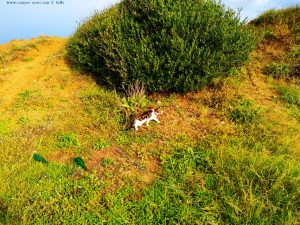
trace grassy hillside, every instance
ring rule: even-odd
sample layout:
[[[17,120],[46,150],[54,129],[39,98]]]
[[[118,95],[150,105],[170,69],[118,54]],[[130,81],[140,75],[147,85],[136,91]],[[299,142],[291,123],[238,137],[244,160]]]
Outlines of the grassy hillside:
[[[287,20],[271,24],[264,19],[252,23],[260,35],[261,40],[246,66],[224,79],[214,81],[213,85],[201,91],[184,95],[170,94],[151,94],[144,101],[147,106],[160,106],[166,112],[159,116],[160,124],[152,123],[138,131],[124,129],[124,117],[120,97],[113,91],[107,90],[96,84],[92,77],[74,72],[65,61],[65,38],[43,37],[26,41],[13,41],[0,47],[0,224],[193,224],[298,224],[300,216],[300,89],[297,71],[299,61],[299,8],[287,10],[283,15],[294,15]],[[32,152],[37,152],[51,162],[47,165],[32,161]],[[79,155],[85,162],[89,170],[85,171],[75,165],[71,160]]]

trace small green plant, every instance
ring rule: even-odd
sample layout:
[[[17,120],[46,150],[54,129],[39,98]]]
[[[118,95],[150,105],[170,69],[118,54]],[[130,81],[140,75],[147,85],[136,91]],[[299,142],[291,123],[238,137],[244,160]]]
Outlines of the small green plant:
[[[257,122],[259,117],[259,109],[254,107],[252,101],[244,99],[245,98],[239,98],[239,99],[231,101],[230,105],[229,103],[229,107],[228,114],[230,119],[234,122],[238,124],[247,124]]]
[[[0,135],[3,134],[7,134],[10,130],[10,121],[8,120],[1,120],[0,118]]]
[[[275,39],[276,37],[276,35],[271,31],[267,29],[264,31],[264,38],[267,39]]]
[[[73,150],[76,154],[81,154],[90,152],[89,151],[89,149],[84,147],[80,148],[77,148]]]
[[[123,113],[125,118],[125,122],[126,124],[131,123],[132,116],[135,115],[145,109],[148,104],[148,100],[145,91],[144,85],[140,82],[137,81],[133,83],[128,85],[127,88],[123,88],[125,92],[125,96],[121,98],[119,96],[119,105],[120,109]]]
[[[140,161],[136,161],[135,164],[135,166],[138,170],[143,171],[146,169],[146,165],[142,162]]]
[[[26,90],[18,94],[17,95],[17,99],[23,101],[28,100],[26,99],[30,99],[29,98],[33,92],[29,90]]]
[[[17,94],[16,99],[15,106],[21,108],[28,108],[36,106],[43,106],[47,103],[45,103],[45,98],[44,100],[40,90],[26,90]]]
[[[295,88],[279,85],[276,89],[277,89],[280,95],[282,100],[286,101],[288,104],[295,105],[299,107],[300,107],[300,90]]]
[[[148,103],[147,98],[145,93],[145,89],[143,83],[137,81],[133,83],[128,85],[127,88],[123,88],[125,91],[126,97],[124,97],[121,99],[122,103],[122,107],[123,107],[129,111],[131,113],[136,113],[140,110],[146,107],[147,103]]]
[[[57,142],[58,147],[62,148],[78,146],[80,145],[77,135],[74,133],[63,133],[59,135],[58,135],[57,139],[58,143]]]
[[[236,77],[240,77],[241,75],[241,71],[240,71],[235,68],[233,68],[229,70],[228,74],[231,76]]]
[[[275,78],[280,78],[282,77],[287,78],[289,74],[290,70],[290,68],[288,64],[282,63],[277,63],[273,62],[269,64],[264,68],[264,72],[265,74],[273,76]]]
[[[29,58],[24,58],[24,62],[29,62],[33,61],[33,58],[31,57],[27,57]]]
[[[18,119],[17,123],[21,125],[24,125],[29,124],[29,119],[25,117],[22,117]]]
[[[129,138],[128,137],[125,133],[121,133],[117,138],[116,140],[119,145],[124,145],[128,143],[129,142]]]
[[[7,60],[5,56],[1,54],[0,55],[0,64],[2,64],[6,62]]]
[[[144,108],[147,104],[147,100],[146,95],[144,95],[140,98],[137,96],[124,97],[121,99],[122,103],[122,108],[123,106],[126,110],[127,111],[131,113],[135,113]]]
[[[5,52],[1,54],[0,55],[0,65],[1,63],[3,67],[7,66],[9,63],[17,58],[18,58],[18,54],[14,53],[16,52],[11,51],[9,52]]]
[[[121,100],[124,113],[125,111],[126,116],[128,116],[134,113],[136,113],[144,108],[147,104],[147,100],[146,95],[145,95],[140,98],[136,97],[138,96],[123,97]]]
[[[37,49],[37,44],[33,43],[28,45],[31,49],[32,48]]]
[[[12,51],[23,51],[25,49],[24,46],[13,46],[12,49]]]
[[[19,45],[14,45],[11,50],[11,52],[23,52],[31,50],[29,49],[35,48],[35,49],[37,48],[36,44],[32,43],[31,44]]]
[[[111,158],[105,158],[103,159],[102,159],[100,164],[105,167],[107,167],[111,166],[115,164],[115,160]]]
[[[93,146],[94,149],[99,150],[100,150],[109,146],[110,146],[110,142],[108,140],[104,139],[99,139]]]
[[[288,56],[288,60],[291,66],[290,71],[290,77],[296,78],[300,78],[300,44],[296,45],[294,49],[290,52]]]
[[[295,46],[295,49],[294,47],[290,53],[289,52],[290,57],[296,58],[300,59],[297,57],[300,57],[300,44],[299,44]]]

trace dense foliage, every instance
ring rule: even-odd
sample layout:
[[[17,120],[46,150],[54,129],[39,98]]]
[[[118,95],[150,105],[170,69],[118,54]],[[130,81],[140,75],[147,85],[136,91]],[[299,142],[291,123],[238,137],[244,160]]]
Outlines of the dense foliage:
[[[114,86],[131,83],[137,80],[142,81],[147,89],[151,91],[176,91],[183,92],[196,90],[210,83],[213,78],[221,76],[228,72],[233,68],[238,67],[248,58],[249,53],[253,48],[255,42],[252,33],[245,26],[245,21],[241,21],[238,13],[213,0],[197,0],[193,1],[185,0],[125,0],[109,10],[95,14],[92,18],[82,24],[70,39],[68,45],[68,59],[79,69],[93,73],[101,80]]]

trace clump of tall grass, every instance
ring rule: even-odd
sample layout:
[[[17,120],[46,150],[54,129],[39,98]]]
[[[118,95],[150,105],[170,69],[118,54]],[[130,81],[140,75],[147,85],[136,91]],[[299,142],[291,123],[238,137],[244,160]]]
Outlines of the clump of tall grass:
[[[283,62],[279,63],[275,62],[272,62],[264,67],[263,70],[264,73],[273,77],[277,79],[282,78],[288,79],[292,79],[294,78],[299,79],[300,77],[300,49],[299,45],[296,45],[286,56]]]
[[[290,72],[290,68],[288,64],[284,63],[277,63],[273,62],[265,66],[264,71],[265,74],[273,76],[273,77],[278,79],[279,78],[286,78],[288,77]]]
[[[118,104],[120,109],[124,116],[125,122],[127,126],[131,123],[134,117],[148,106],[149,102],[146,95],[146,91],[144,86],[143,83],[139,82],[140,81],[136,81],[133,83],[129,84],[125,87],[124,85],[122,89],[123,91],[123,95],[117,94],[116,92],[116,97],[118,100]]]
[[[234,122],[238,124],[246,124],[257,123],[259,119],[259,109],[254,107],[253,104],[253,102],[249,100],[247,100],[241,97],[241,98],[236,99],[231,101],[228,107],[228,115],[230,119]]]
[[[290,71],[290,76],[296,78],[300,79],[300,44],[298,43],[291,51],[288,56],[288,59],[291,66]],[[299,22],[299,28],[300,26],[300,20]]]
[[[276,89],[277,89],[280,95],[282,100],[286,101],[287,103],[291,105],[295,105],[299,107],[300,107],[300,90],[295,88],[279,85]]]

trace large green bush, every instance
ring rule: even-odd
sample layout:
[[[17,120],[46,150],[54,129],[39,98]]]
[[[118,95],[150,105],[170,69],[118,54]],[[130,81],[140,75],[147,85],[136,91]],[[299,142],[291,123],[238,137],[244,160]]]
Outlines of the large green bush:
[[[248,56],[254,45],[254,38],[251,32],[245,26],[245,21],[241,21],[238,13],[213,0],[124,0],[119,4],[106,11],[95,14],[91,19],[82,24],[68,42],[68,59],[78,68],[92,73],[105,82],[117,86],[138,80],[143,82],[148,91],[178,91],[183,92],[196,90],[210,83],[213,78],[226,74],[230,69],[241,66]]]

